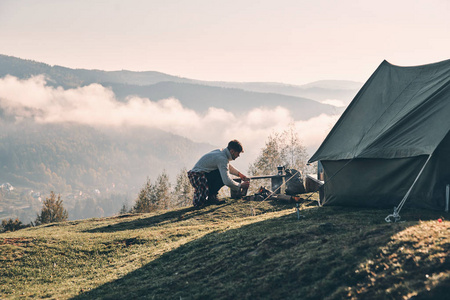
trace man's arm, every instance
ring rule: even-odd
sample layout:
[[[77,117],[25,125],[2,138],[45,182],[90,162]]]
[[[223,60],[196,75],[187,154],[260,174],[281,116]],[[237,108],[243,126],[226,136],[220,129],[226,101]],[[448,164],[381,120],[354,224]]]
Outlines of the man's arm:
[[[232,171],[232,166],[227,163],[229,162],[221,162],[218,166],[218,167],[223,183],[227,186],[234,190],[239,190],[241,186],[242,185],[235,181],[230,177],[230,173],[233,174],[234,176],[236,171],[238,172],[234,167]],[[234,172],[235,173],[232,173],[230,172]],[[238,176],[237,173],[236,176]]]
[[[238,176],[242,179],[241,180],[245,181],[249,181],[250,179],[244,175],[230,164],[229,165],[229,170],[230,174],[237,176]]]
[[[236,176],[240,176],[239,175],[240,172],[230,164],[229,165],[229,173]]]

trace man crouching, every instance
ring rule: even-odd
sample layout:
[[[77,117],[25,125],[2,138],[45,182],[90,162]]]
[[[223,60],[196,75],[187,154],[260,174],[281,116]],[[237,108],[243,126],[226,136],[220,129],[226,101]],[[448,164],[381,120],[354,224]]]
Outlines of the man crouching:
[[[247,189],[249,186],[249,179],[230,164],[229,162],[238,158],[243,151],[243,148],[240,142],[236,140],[233,140],[229,142],[227,147],[223,149],[216,149],[202,156],[192,169],[193,170],[188,171],[188,175],[191,185],[195,188],[193,202],[194,207],[201,207],[207,204],[213,204],[218,203],[217,195],[221,187],[227,185],[231,189],[238,192],[242,189]],[[229,176],[232,174],[240,177],[242,181],[241,184],[235,181]]]

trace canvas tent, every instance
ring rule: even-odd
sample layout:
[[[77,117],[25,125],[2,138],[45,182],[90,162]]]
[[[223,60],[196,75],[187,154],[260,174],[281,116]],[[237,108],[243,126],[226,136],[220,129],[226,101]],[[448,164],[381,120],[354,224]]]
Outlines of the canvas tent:
[[[432,64],[410,67],[399,67],[383,61],[355,97],[309,162],[321,161],[324,170],[323,205],[336,205],[378,207],[394,207],[407,198],[404,205],[432,209],[445,209],[446,185],[450,183],[450,60]]]

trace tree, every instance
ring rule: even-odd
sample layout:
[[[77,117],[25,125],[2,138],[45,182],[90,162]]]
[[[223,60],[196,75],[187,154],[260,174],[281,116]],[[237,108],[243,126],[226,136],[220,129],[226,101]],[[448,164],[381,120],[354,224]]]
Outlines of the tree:
[[[144,213],[153,211],[157,209],[166,209],[170,208],[171,204],[172,195],[171,194],[171,186],[168,175],[165,170],[157,177],[156,183],[152,184],[149,178],[146,183],[139,193],[138,197],[133,208],[132,212]]]
[[[41,214],[37,216],[35,223],[37,225],[58,222],[66,221],[68,218],[68,212],[64,209],[63,205],[63,201],[59,193],[57,200],[55,193],[51,190],[50,197],[45,199],[42,207]]]
[[[155,194],[157,205],[161,208],[166,209],[170,208],[171,204],[171,185],[169,179],[169,177],[165,170],[157,177],[157,179],[155,185]]]
[[[284,131],[280,134],[276,133],[269,135],[264,147],[254,163],[250,165],[250,174],[255,175],[265,175],[272,174],[277,171],[277,166],[284,166],[287,168],[291,168],[303,171],[306,169],[307,154],[306,149],[301,143],[297,133],[295,131],[294,124],[291,124],[288,129]]]
[[[274,133],[269,136],[265,144],[265,147],[261,149],[261,153],[257,158],[254,163],[249,165],[249,174],[253,176],[262,175],[270,175],[276,173],[278,166],[284,166],[287,168],[292,168],[305,173],[306,169],[307,155],[306,149],[302,144],[293,124],[291,123],[288,129],[280,133]],[[261,184],[270,186],[267,179]],[[251,188],[257,188],[259,187],[253,186]]]
[[[291,168],[299,170],[303,173],[305,172],[307,165],[307,160],[308,156],[305,145],[303,146],[297,132],[295,131],[295,127],[293,123],[291,123],[288,129],[283,132],[280,136],[280,154],[283,163],[287,168]]]
[[[193,196],[193,188],[191,184],[187,175],[187,169],[183,168],[178,175],[176,180],[176,184],[174,190],[174,196],[175,206],[180,206],[182,207],[191,204]]]
[[[130,212],[132,211],[129,209],[127,204],[125,203],[123,203],[122,207],[119,212],[119,215],[124,215],[129,213]]]
[[[1,231],[0,232],[14,231],[19,230],[23,228],[29,227],[31,225],[23,225],[21,221],[17,218],[14,220],[10,218],[9,220],[2,220],[2,224],[3,230]]]
[[[140,191],[132,210],[134,212],[141,213],[145,213],[153,211],[157,209],[157,204],[154,185],[151,182],[149,178],[147,178],[147,182],[145,183],[143,188]]]
[[[279,148],[279,134],[275,133],[269,136],[265,144],[265,147],[261,149],[261,152],[253,164],[250,165],[249,170],[249,174],[254,176],[261,175],[268,175],[273,173],[277,171],[277,166],[282,165],[282,161]]]

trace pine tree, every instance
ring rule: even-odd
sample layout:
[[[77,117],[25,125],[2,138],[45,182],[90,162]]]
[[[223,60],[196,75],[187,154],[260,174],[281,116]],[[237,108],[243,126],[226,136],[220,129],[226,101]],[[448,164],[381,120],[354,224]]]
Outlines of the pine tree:
[[[41,214],[37,216],[35,223],[37,225],[58,222],[66,221],[68,218],[68,212],[64,209],[63,204],[60,194],[56,200],[56,196],[52,190],[49,197],[45,199],[42,207]]]
[[[123,215],[128,214],[131,210],[129,209],[127,204],[125,203],[124,202],[119,212],[119,215]]]
[[[169,179],[169,177],[165,170],[158,176],[158,177],[156,181],[155,188],[155,192],[158,206],[163,209],[167,209],[170,208],[171,204],[171,200],[172,196],[170,191],[171,189],[171,185]]]
[[[157,209],[157,201],[155,193],[155,187],[151,182],[149,178],[147,178],[147,182],[145,183],[143,188],[141,189],[134,205],[132,211],[138,213],[145,213],[153,211]]]
[[[157,177],[156,183],[152,184],[149,178],[146,183],[139,193],[138,197],[132,210],[134,212],[140,213],[144,213],[153,211],[157,209],[167,209],[171,207],[172,200],[171,190],[171,186],[168,175],[165,170]]]
[[[187,169],[183,168],[178,175],[176,181],[176,185],[174,189],[174,196],[175,206],[182,207],[189,205],[192,203],[193,193],[193,188],[191,184],[187,175]]]

